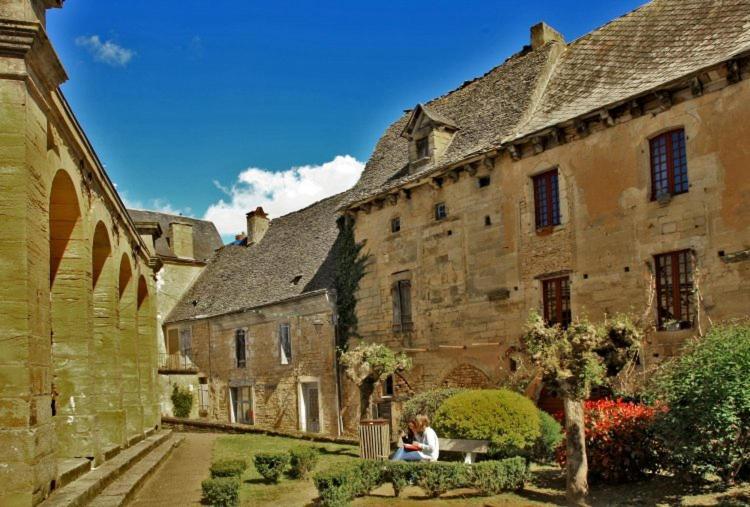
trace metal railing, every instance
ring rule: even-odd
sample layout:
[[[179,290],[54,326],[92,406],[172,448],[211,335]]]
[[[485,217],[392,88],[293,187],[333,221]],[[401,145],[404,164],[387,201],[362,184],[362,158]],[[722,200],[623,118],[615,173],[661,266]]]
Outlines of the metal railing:
[[[191,354],[191,350],[187,349],[181,352],[172,354],[164,353],[159,353],[159,373],[198,373],[198,367],[194,364],[190,358]]]

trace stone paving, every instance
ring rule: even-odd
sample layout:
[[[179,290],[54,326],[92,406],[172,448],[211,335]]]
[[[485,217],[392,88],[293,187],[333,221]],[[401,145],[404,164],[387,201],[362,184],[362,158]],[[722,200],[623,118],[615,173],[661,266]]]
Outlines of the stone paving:
[[[209,470],[211,462],[213,446],[217,435],[209,433],[182,433],[184,440],[172,453],[156,472],[148,480],[129,505],[133,507],[160,506],[201,506],[201,482],[209,476]]]

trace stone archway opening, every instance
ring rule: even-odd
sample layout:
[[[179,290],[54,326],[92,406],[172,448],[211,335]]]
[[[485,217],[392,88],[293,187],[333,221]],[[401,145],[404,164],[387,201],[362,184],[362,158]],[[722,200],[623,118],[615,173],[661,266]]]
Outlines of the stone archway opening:
[[[457,366],[446,375],[441,383],[441,387],[451,388],[453,387],[460,388],[483,389],[492,387],[492,383],[489,377],[479,369],[473,365],[465,363]]]
[[[93,425],[90,399],[91,379],[89,370],[90,344],[88,328],[88,298],[90,290],[88,256],[88,249],[76,187],[68,174],[61,169],[55,176],[51,185],[49,202],[50,338],[52,364],[51,407],[57,441],[56,445],[58,457],[90,457],[94,455],[95,442],[91,429]]]

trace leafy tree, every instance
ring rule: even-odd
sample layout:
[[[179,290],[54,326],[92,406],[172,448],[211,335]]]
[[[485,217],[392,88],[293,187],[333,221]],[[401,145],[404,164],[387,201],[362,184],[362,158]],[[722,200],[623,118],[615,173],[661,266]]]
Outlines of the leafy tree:
[[[583,402],[590,394],[592,388],[604,384],[607,378],[615,375],[636,357],[644,333],[627,316],[619,315],[597,326],[584,319],[577,320],[565,329],[558,325],[549,326],[537,312],[532,312],[529,317],[522,340],[525,349],[534,364],[542,370],[546,386],[563,398],[565,413],[566,443],[567,494],[568,502],[575,505],[585,505],[588,488],[588,466],[585,447],[585,430]]]
[[[345,367],[346,375],[360,387],[360,415],[362,419],[366,418],[375,386],[379,382],[398,371],[411,369],[412,360],[403,353],[396,353],[385,345],[379,344],[361,344],[341,354],[340,363]]]

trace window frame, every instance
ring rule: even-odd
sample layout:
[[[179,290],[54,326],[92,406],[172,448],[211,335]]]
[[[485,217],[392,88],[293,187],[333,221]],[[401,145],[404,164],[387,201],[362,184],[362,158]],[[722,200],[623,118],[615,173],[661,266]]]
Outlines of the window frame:
[[[547,325],[552,325],[559,324],[564,330],[572,323],[572,295],[570,277],[566,276],[555,277],[541,280],[542,284],[542,294],[543,316]],[[554,321],[551,314],[551,304],[550,295],[554,296],[555,312]]]
[[[695,304],[692,297],[695,286],[694,275],[694,266],[693,251],[686,249],[654,255],[654,269],[656,285],[656,302],[657,330],[663,331],[694,329],[694,319],[696,315]],[[667,285],[662,279],[661,269],[669,270]],[[673,329],[666,325],[670,321],[676,322],[677,328]],[[666,311],[672,315],[668,320],[665,315]],[[684,309],[686,314],[682,316]],[[666,305],[662,306],[663,301]]]
[[[236,368],[247,368],[247,330],[244,328],[237,328],[234,333],[235,345],[235,364]],[[240,339],[242,341],[242,345],[240,348]],[[240,359],[240,355],[242,356]]]
[[[390,224],[391,233],[393,234],[397,233],[401,231],[401,224],[400,217],[395,217],[391,219]]]
[[[393,300],[393,331],[398,332],[411,331],[413,328],[413,316],[411,290],[412,287],[411,280],[405,278],[394,281],[391,292]]]
[[[447,206],[446,206],[445,202],[440,202],[435,204],[434,209],[434,217],[436,221],[440,221],[446,219],[448,216]]]
[[[293,355],[292,346],[291,325],[288,323],[280,323],[278,328],[279,332],[279,342],[280,360],[280,364],[287,365],[291,364]],[[286,337],[288,344],[288,351],[284,346],[284,331],[282,330],[286,330]]]
[[[429,137],[426,136],[415,140],[416,159],[419,160],[430,157],[431,155]]]
[[[554,168],[532,176],[535,224],[536,230],[542,230],[561,225],[562,221],[561,216],[561,206],[559,182],[559,168]]]
[[[657,201],[664,196],[674,196],[689,192],[689,186],[687,151],[686,146],[687,138],[684,127],[678,127],[658,134],[649,139],[649,157],[651,193],[651,201]],[[663,141],[664,147],[663,159],[664,169],[657,169],[657,157],[661,156],[656,151],[662,149],[657,145]],[[678,141],[681,146],[681,151],[677,160],[681,165],[676,166],[674,139],[675,134],[680,134]],[[661,192],[657,187],[657,181],[666,180],[666,192]],[[677,191],[677,177],[679,173],[681,189]]]
[[[181,357],[190,358],[191,360],[193,356],[192,351],[192,326],[185,326],[179,328],[179,352]]]

